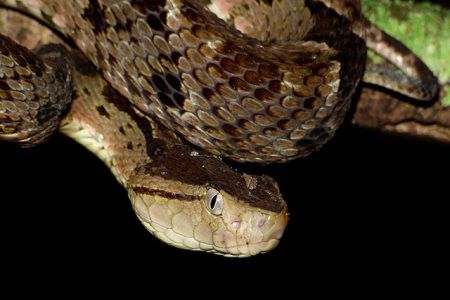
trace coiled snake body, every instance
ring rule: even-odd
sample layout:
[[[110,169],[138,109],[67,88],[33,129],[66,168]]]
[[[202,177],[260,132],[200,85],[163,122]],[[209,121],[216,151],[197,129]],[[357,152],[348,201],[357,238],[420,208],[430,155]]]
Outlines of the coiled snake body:
[[[204,250],[230,255],[246,256],[269,250],[277,244],[287,222],[286,207],[275,183],[269,178],[238,174],[210,155],[181,144],[178,138],[152,120],[151,116],[195,145],[215,155],[225,156],[235,160],[264,163],[285,161],[307,155],[328,141],[342,122],[353,94],[364,73],[367,45],[376,50],[405,72],[400,75],[396,70],[366,72],[366,79],[379,84],[388,83],[389,87],[421,100],[430,100],[437,92],[437,80],[424,64],[399,43],[368,22],[360,13],[360,1],[250,0],[60,1],[22,1],[2,0],[0,4],[32,14],[73,42],[101,73],[111,86],[107,86],[77,54],[69,54],[59,46],[42,47],[37,57],[5,37],[0,37],[0,137],[33,145],[40,142],[56,129],[69,102],[73,85],[77,92],[72,108],[61,124],[61,130],[89,148],[105,161],[122,184],[128,189],[136,211],[146,227],[162,239],[179,247]],[[409,60],[398,60],[399,52]]]

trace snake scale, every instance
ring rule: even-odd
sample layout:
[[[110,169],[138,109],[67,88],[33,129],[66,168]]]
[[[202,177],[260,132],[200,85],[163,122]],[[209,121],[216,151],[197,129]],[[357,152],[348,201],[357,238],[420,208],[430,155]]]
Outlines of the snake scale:
[[[0,4],[36,17],[78,48],[82,54],[56,45],[43,46],[35,54],[0,35],[0,138],[30,145],[40,143],[58,128],[99,156],[110,168],[120,183],[126,187],[137,214],[144,225],[159,238],[180,248],[206,251],[231,256],[246,256],[268,251],[277,245],[287,223],[287,209],[276,183],[270,177],[241,174],[226,166],[217,156],[224,156],[240,162],[283,162],[307,155],[328,141],[343,121],[356,88],[361,80],[384,86],[418,100],[428,101],[434,98],[439,88],[437,80],[425,64],[398,41],[384,33],[363,17],[358,0],[211,0],[87,1],[1,0]],[[392,63],[392,68],[365,68],[367,46]],[[187,146],[174,132],[199,148]]]

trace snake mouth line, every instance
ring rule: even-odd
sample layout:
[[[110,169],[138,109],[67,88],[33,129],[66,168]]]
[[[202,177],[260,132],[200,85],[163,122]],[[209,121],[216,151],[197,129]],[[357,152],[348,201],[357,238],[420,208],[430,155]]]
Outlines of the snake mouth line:
[[[146,228],[150,232],[159,239],[170,245],[178,248],[196,251],[201,251],[221,255],[228,257],[246,257],[268,252],[277,246],[284,232],[284,224],[274,223],[266,236],[262,236],[260,241],[251,242],[251,237],[238,237],[235,232],[228,235],[224,233],[211,232],[210,241],[201,241],[195,237],[195,234],[186,235],[179,233],[182,229],[176,229],[165,226],[146,215],[145,211],[140,212],[142,208],[133,205],[139,219]],[[244,243],[242,240],[238,242],[239,239],[245,239]]]
[[[252,245],[262,249],[264,249],[264,245],[268,245],[267,250],[262,250],[259,252],[255,253],[251,253],[249,248],[247,244],[224,248],[214,247],[214,249],[213,250],[205,251],[209,253],[221,255],[227,257],[232,257],[243,258],[252,256],[258,254],[263,254],[268,252],[274,248],[279,244],[280,240],[275,238],[276,239],[271,239],[264,242],[260,242],[252,244]],[[247,247],[248,252],[245,254],[243,253],[235,255],[236,254],[229,254],[238,251],[238,249],[243,247]]]
[[[139,218],[145,227],[155,236],[159,239],[177,248],[194,251],[203,251],[208,253],[230,257],[243,258],[259,254],[263,254],[273,249],[279,244],[281,238],[272,238],[267,240],[254,243],[245,243],[228,247],[221,247],[214,244],[208,244],[200,242],[196,239],[187,237],[177,233],[170,228],[166,228],[155,222],[149,222],[145,221],[138,215]]]
[[[138,187],[133,187],[133,191],[136,193],[141,194],[146,194],[146,195],[154,197],[155,196],[159,196],[168,199],[186,201],[191,201],[200,200],[201,196],[191,195],[185,195],[177,193],[171,193],[163,190],[155,189],[151,189],[144,187],[140,186]]]

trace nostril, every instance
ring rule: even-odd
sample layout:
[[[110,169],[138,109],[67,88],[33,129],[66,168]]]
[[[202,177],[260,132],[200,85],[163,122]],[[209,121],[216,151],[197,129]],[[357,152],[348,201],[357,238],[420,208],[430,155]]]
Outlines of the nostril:
[[[260,227],[264,226],[264,225],[266,221],[263,217],[262,220],[261,218],[258,222],[258,227]]]

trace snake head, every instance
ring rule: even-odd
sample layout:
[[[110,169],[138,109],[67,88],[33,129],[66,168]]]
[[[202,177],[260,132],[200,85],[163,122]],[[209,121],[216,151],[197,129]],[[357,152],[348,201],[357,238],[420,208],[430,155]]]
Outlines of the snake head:
[[[200,250],[227,256],[244,257],[266,252],[277,246],[287,224],[288,219],[287,208],[275,181],[267,176],[253,176],[236,172],[215,156],[194,150],[186,145],[177,145],[168,147],[157,147],[150,163],[136,169],[128,187],[130,199],[139,218],[148,230],[161,240],[176,247],[191,250]]]

